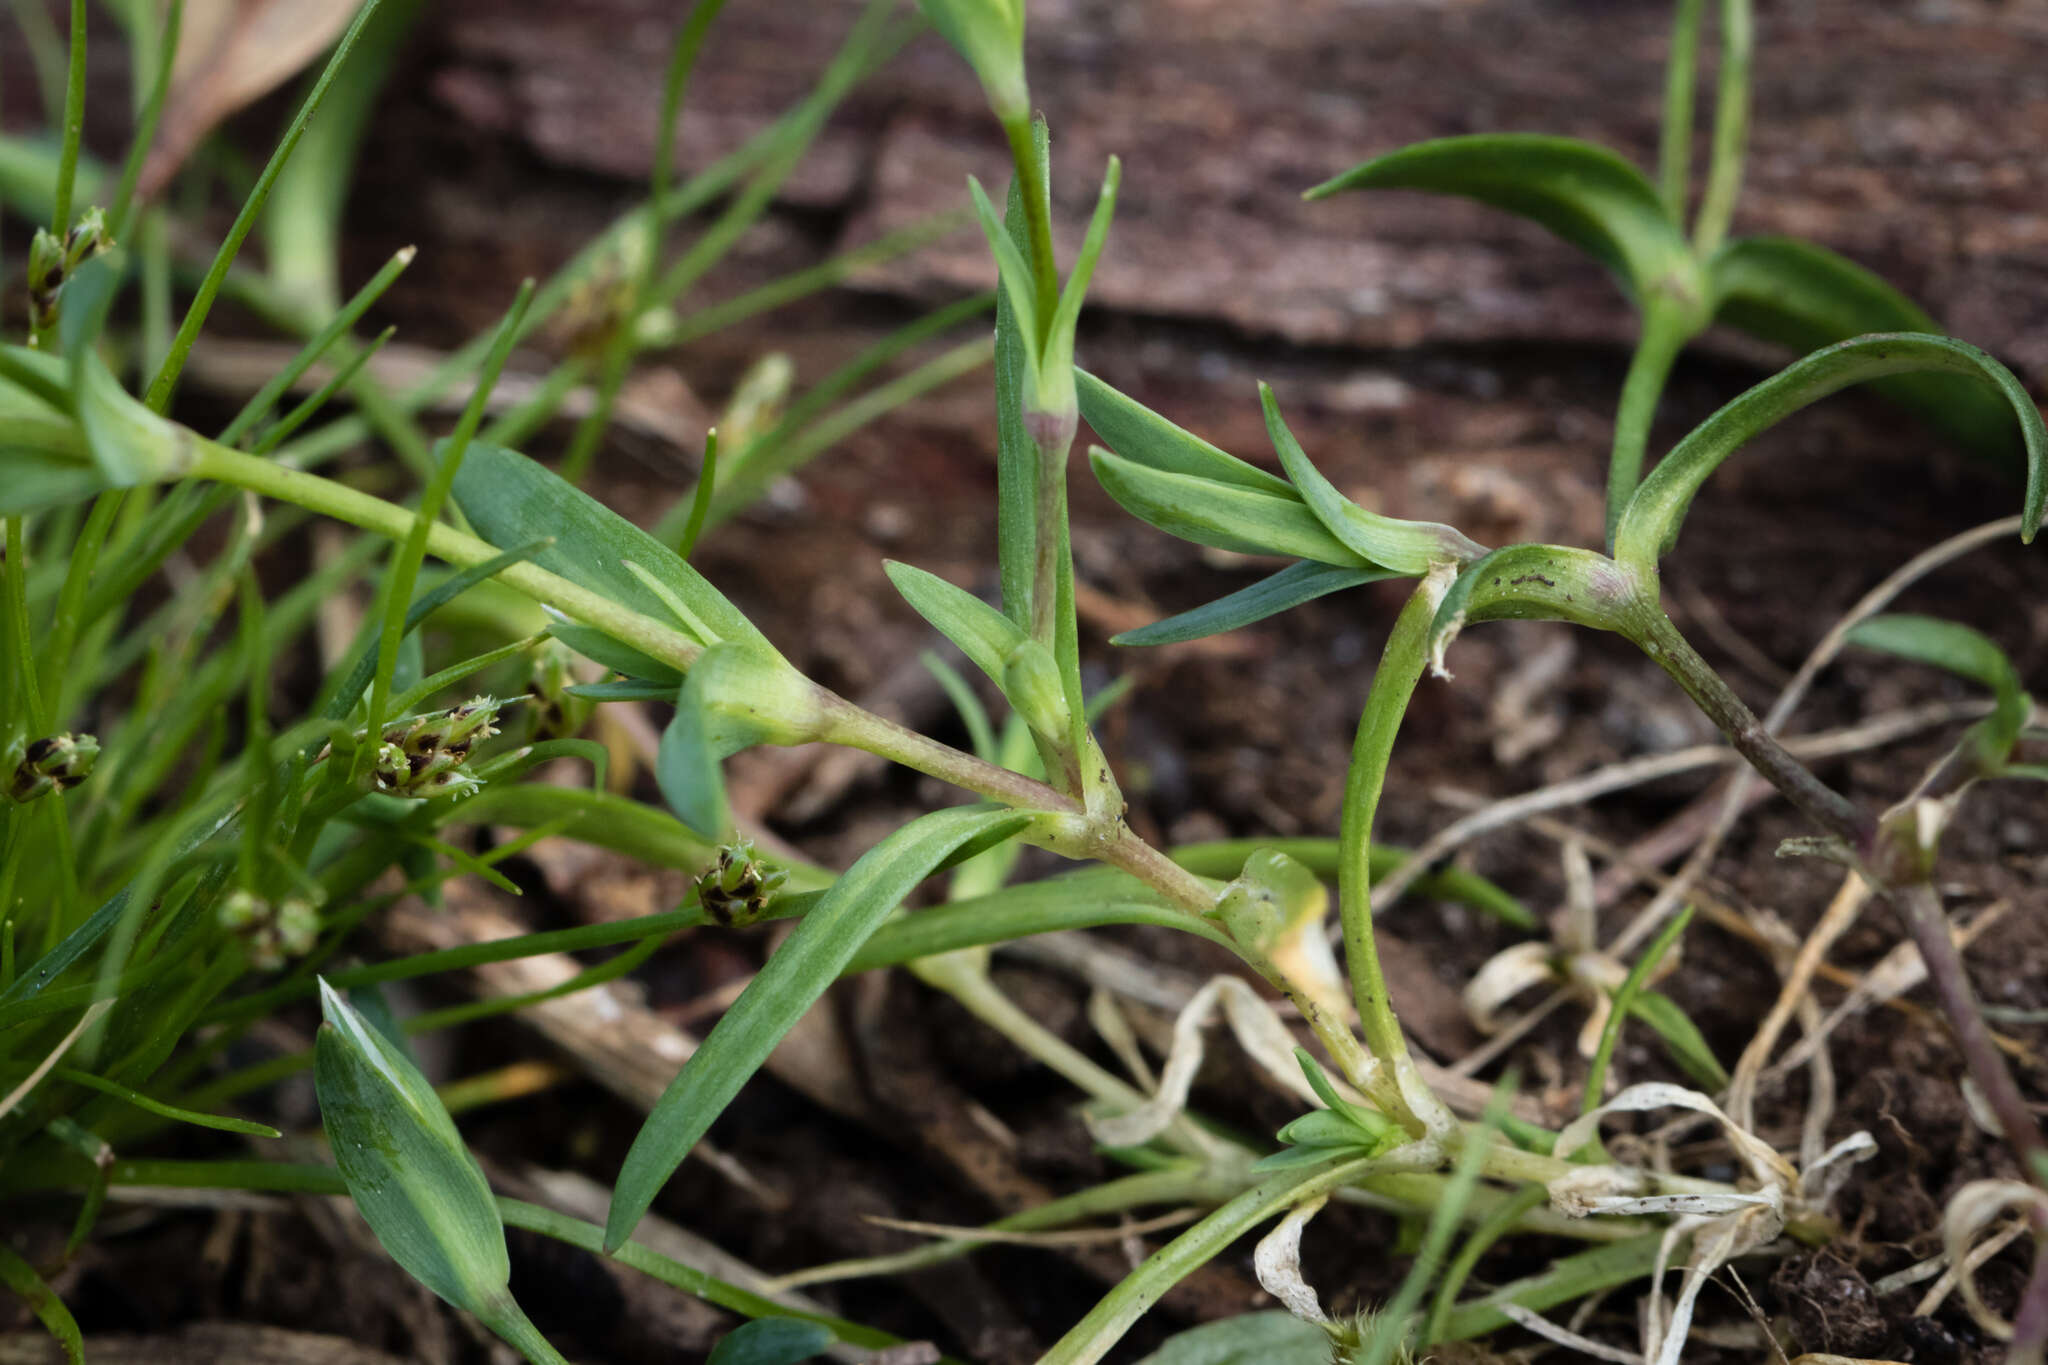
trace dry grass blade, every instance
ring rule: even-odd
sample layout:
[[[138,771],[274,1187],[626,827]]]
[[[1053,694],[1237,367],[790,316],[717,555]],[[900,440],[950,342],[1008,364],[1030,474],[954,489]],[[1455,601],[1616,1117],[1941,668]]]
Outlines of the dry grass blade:
[[[291,78],[337,39],[359,7],[360,0],[186,0],[170,90],[156,142],[146,162],[138,185],[141,196],[150,198],[167,183],[203,137],[227,117]]]
[[[1007,1244],[1040,1247],[1065,1247],[1121,1243],[1124,1239],[1186,1224],[1205,1212],[1199,1208],[1184,1208],[1113,1228],[1088,1228],[1045,1231],[1020,1231],[939,1224],[867,1214],[863,1221],[882,1227],[948,1241]]]

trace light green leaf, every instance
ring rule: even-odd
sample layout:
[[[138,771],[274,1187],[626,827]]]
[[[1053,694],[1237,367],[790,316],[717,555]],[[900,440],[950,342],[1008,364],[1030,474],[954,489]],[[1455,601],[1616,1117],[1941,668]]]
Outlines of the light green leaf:
[[[1248,554],[1284,555],[1347,568],[1377,568],[1335,538],[1297,496],[1282,497],[1243,486],[1147,467],[1094,446],[1090,451],[1091,464],[1102,487],[1126,510],[1155,527],[1195,543]]]
[[[871,934],[913,888],[957,850],[1004,832],[1014,834],[1030,821],[1027,813],[968,806],[932,813],[912,821],[869,850],[825,893],[716,1025],[665,1092],[636,1137],[620,1173],[606,1227],[605,1246],[608,1253],[622,1245],[674,1170],[785,1034],[838,975]]]
[[[978,220],[996,263],[1002,295],[1016,319],[1022,336],[1028,339],[1040,336],[1035,300],[1035,284],[1031,269],[1017,243],[1006,230],[977,179],[970,175],[969,187]],[[1039,357],[1035,347],[1026,344],[1023,355],[1029,390],[1036,393],[1039,377]]]
[[[1286,1311],[1264,1311],[1236,1315],[1176,1334],[1138,1365],[1329,1365],[1331,1345],[1329,1336],[1320,1326],[1298,1319]]]
[[[884,570],[905,600],[931,625],[960,648],[970,661],[1001,687],[1007,656],[1030,636],[1004,614],[963,589],[924,570],[894,560],[884,560]]]
[[[1962,376],[1993,387],[2001,395],[2018,426],[2028,452],[2029,473],[2023,511],[2022,540],[2030,541],[2040,524],[2048,494],[2048,440],[2039,411],[2019,381],[2002,364],[1976,347],[1943,336],[1903,333],[1859,337],[1808,355],[1735,399],[1700,424],[1645,479],[1624,510],[1614,537],[1616,560],[1644,571],[1653,570],[1657,559],[1673,545],[1696,491],[1721,463],[1755,435],[1810,404],[1847,386],[1902,374],[1933,372]]]
[[[1419,576],[1438,562],[1464,563],[1481,557],[1487,550],[1452,527],[1442,524],[1405,521],[1370,512],[1344,497],[1316,468],[1285,424],[1270,386],[1261,382],[1260,393],[1268,434],[1295,488],[1327,531],[1365,560],[1408,576]]]
[[[669,700],[674,696],[680,683],[629,677],[608,682],[589,684],[571,684],[565,690],[569,695],[600,702],[655,700]]]
[[[819,1355],[835,1344],[836,1339],[831,1330],[820,1323],[792,1318],[768,1317],[747,1322],[721,1339],[708,1356],[706,1365],[792,1365]]]
[[[1727,1086],[1730,1077],[1696,1025],[1672,999],[1660,992],[1645,989],[1629,1004],[1629,1014],[1657,1033],[1671,1059],[1689,1075],[1695,1083],[1716,1093]]]
[[[1772,237],[1735,240],[1725,245],[1708,265],[1717,319],[1802,354],[1864,334],[1884,332],[1940,333],[1943,329],[1913,302],[1870,271],[1817,244],[1796,239]],[[1960,375],[1918,374],[1877,381],[1871,387],[1971,452],[2008,464],[2017,464],[2025,453],[2000,394]]]
[[[25,1303],[64,1352],[67,1365],[83,1365],[86,1359],[81,1331],[66,1305],[29,1262],[4,1242],[0,1240],[0,1285],[4,1285]]]
[[[1657,291],[1704,305],[1704,285],[1681,229],[1668,217],[1657,191],[1635,166],[1606,148],[1570,138],[1532,134],[1487,134],[1426,141],[1367,161],[1307,192],[1311,200],[1354,189],[1411,189],[1471,198],[1535,221],[1603,263],[1619,277],[1638,301]]]
[[[658,621],[673,619],[668,605],[625,565],[630,560],[655,576],[722,640],[749,641],[773,653],[773,646],[730,601],[671,549],[537,463],[512,450],[473,442],[452,486],[455,499],[480,536],[502,546],[552,538],[553,543],[533,556],[533,563]]]
[[[668,692],[673,693],[682,683],[684,673],[671,664],[654,658],[590,626],[575,622],[553,621],[547,626],[548,633],[576,652],[621,674],[655,684],[665,684]]]
[[[1391,569],[1338,567],[1303,560],[1223,598],[1194,609],[1112,637],[1110,643],[1122,646],[1147,646],[1177,643],[1221,634],[1262,620],[1342,589],[1400,576]]]
[[[1165,472],[1184,474],[1291,498],[1300,496],[1285,480],[1225,452],[1163,418],[1081,369],[1075,375],[1080,413],[1108,447],[1124,459]]]
[[[449,1303],[483,1314],[508,1296],[509,1266],[500,1216],[486,1179],[430,1085],[407,1058],[322,980],[320,984],[323,1018],[315,1049],[315,1079],[324,1127],[352,1198],[382,1245],[407,1272]]]

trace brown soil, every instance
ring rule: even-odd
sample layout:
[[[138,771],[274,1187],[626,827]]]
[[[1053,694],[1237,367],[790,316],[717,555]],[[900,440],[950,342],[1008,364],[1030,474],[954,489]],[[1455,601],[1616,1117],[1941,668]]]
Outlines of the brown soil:
[[[1647,147],[1662,23],[1603,3],[1369,7],[1351,30],[1318,4],[1283,41],[1275,6],[1032,6],[1069,205],[1106,148],[1127,153],[1127,197],[1083,359],[1109,382],[1248,459],[1267,459],[1252,382],[1271,380],[1300,439],[1339,486],[1386,511],[1455,522],[1483,540],[1599,541],[1601,468],[1628,324],[1601,278],[1503,219],[1417,201],[1311,219],[1284,197],[1366,151],[1452,130],[1539,126]],[[1742,227],[1812,231],[1923,290],[1960,330],[2018,360],[2039,354],[2041,194],[2004,174],[2039,145],[2040,98],[1992,131],[1957,91],[2042,69],[2038,20],[1962,2],[1925,39],[1943,58],[1912,80],[1866,65],[1909,49],[1914,21],[1836,2],[1765,14],[1755,175]],[[429,21],[407,84],[379,115],[352,213],[354,275],[411,241],[423,260],[384,311],[412,343],[447,346],[492,321],[519,275],[547,269],[626,202],[645,159],[649,6],[611,0],[603,7],[455,4]],[[657,1210],[771,1273],[912,1244],[862,1215],[973,1224],[1106,1177],[1062,1084],[946,999],[897,973],[841,987],[826,1004],[854,1078],[851,1117],[766,1076],[751,1084],[710,1135],[761,1183],[753,1193],[694,1160],[672,1181]],[[1092,679],[1134,675],[1136,690],[1104,727],[1141,832],[1160,840],[1334,834],[1355,715],[1400,595],[1392,585],[1323,600],[1216,647],[1119,653],[1103,641],[1125,618],[1176,611],[1245,584],[1257,569],[1177,543],[1125,516],[1076,468],[1074,531]],[[1848,605],[1900,562],[1943,536],[2014,509],[2017,490],[1865,398],[1843,397],[1785,424],[1709,484],[1666,571],[1677,620],[1758,707]],[[975,376],[859,434],[704,545],[699,563],[799,663],[828,685],[958,740],[943,700],[900,665],[931,640],[880,572],[884,555],[991,588],[993,475],[987,377]],[[60,1285],[90,1336],[145,1335],[144,1358],[359,1360],[485,1361],[497,1349],[397,1273],[351,1220],[323,1203],[267,1201],[249,1210],[120,1213]],[[1829,1246],[1741,1269],[1785,1349],[1943,1363],[2000,1358],[1953,1295],[1931,1319],[1911,1315],[1924,1284],[1880,1298],[1870,1283],[1936,1252],[1944,1203],[1964,1181],[2015,1171],[1961,1099],[1958,1056],[1932,1015],[1877,1009],[1846,1024],[1831,1047],[1840,1093],[1829,1141],[1866,1129],[1879,1144],[1837,1205],[1845,1234]],[[1476,628],[1453,652],[1454,682],[1425,682],[1402,735],[1380,821],[1384,839],[1414,844],[1456,816],[1445,789],[1503,796],[1710,733],[1657,668],[1616,639],[1543,624]],[[809,173],[708,294],[721,297],[958,196],[958,167],[989,167],[991,145],[959,131],[972,93],[928,39],[848,108]],[[1000,1248],[914,1275],[817,1289],[834,1311],[977,1361],[1030,1362],[1128,1265],[1121,1246],[1070,1252]],[[2036,788],[2007,783],[1973,795],[1949,842],[1943,891],[1959,915],[2012,903],[1967,958],[1981,998],[2012,1009],[2048,1007],[2048,820]],[[727,1316],[550,1242],[514,1234],[515,1290],[571,1358],[625,1362],[691,1359],[731,1326]],[[971,237],[933,255],[662,360],[711,411],[753,356],[782,348],[808,379],[980,270]],[[608,1182],[642,1115],[591,1081],[466,1117],[465,1133],[512,1190],[525,1168],[571,1168]],[[1386,917],[1384,953],[1404,961],[1418,1040],[1443,1062],[1468,1043],[1455,992],[1515,934],[1464,910],[1412,899]],[[1899,603],[1991,632],[2028,679],[2048,678],[2048,560],[2010,543],[1975,553]],[[822,40],[735,5],[737,34],[704,79],[703,136],[729,145],[800,88]],[[1701,921],[1667,989],[1731,1065],[1777,990],[1777,972],[1753,944]],[[1772,857],[1799,819],[1777,802],[1746,818],[1711,870],[1722,900],[1805,934],[1836,885],[1833,868]],[[862,771],[819,800],[794,790],[764,812],[776,834],[832,864],[945,794],[913,774]],[[1345,1209],[1311,1228],[1305,1263],[1336,1309],[1384,1299],[1406,1268],[1390,1218]],[[1793,728],[1815,731],[1971,689],[1937,674],[1853,651],[1825,676]],[[760,936],[699,934],[664,950],[645,973],[646,1002],[670,1019],[759,960]],[[1115,1358],[1131,1361],[1181,1326],[1262,1303],[1242,1246],[1140,1323]],[[1745,346],[1720,337],[1679,365],[1656,430],[1660,449],[1757,376]],[[1518,828],[1481,839],[1460,857],[1547,914],[1563,897],[1556,841]],[[1705,794],[1705,776],[1673,779],[1561,815],[1590,836],[1626,847]],[[606,451],[602,489],[621,508],[665,507],[694,457],[630,435]],[[999,981],[1037,1017],[1114,1068],[1070,975],[1003,958]],[[1291,1112],[1219,1044],[1194,1098],[1223,1121],[1268,1133]],[[1826,765],[1821,773],[1867,804],[1900,795],[1942,748],[1927,738]],[[1570,1106],[1583,1071],[1568,1010],[1510,1054],[1531,1087]],[[548,1051],[517,1025],[465,1030],[434,1063],[451,1077]],[[1718,1286],[1703,1296],[1697,1360],[1750,1360],[1742,1302]],[[607,909],[530,861],[515,868],[534,924],[563,924]],[[1158,931],[1101,936],[1191,979],[1226,966],[1206,945]],[[1803,1072],[1762,1097],[1763,1134],[1793,1149],[1809,1097]],[[1897,942],[1898,926],[1874,908],[1830,960],[1860,972]],[[1508,717],[1492,701],[1534,660],[1566,648],[1563,671]],[[1482,1283],[1530,1272],[1565,1247],[1521,1239],[1482,1263]],[[1623,1080],[1682,1078],[1647,1037],[1628,1034],[1615,1064]],[[2010,1308],[2026,1262],[2017,1248],[1979,1272],[1989,1301]],[[2040,1026],[2000,1024],[2024,1048],[2027,1095],[2048,1101]],[[1200,126],[1191,156],[1144,122],[1147,99]],[[1633,1301],[1617,1296],[1587,1330],[1620,1343],[1634,1337]],[[318,1346],[205,1336],[256,1323],[327,1338]],[[1345,311],[1328,290],[1393,288],[1399,307]],[[312,1123],[309,1095],[288,1086],[273,1103],[284,1125]],[[1869,85],[1896,79],[1902,113],[1878,129]],[[1945,183],[1927,165],[1961,147],[1982,155]],[[1254,45],[1222,16],[1236,8],[1268,15]],[[46,1358],[23,1337],[3,1337],[0,1363]],[[770,782],[772,760],[740,761],[733,783]],[[1858,216],[1881,185],[1895,197],[1880,226]],[[1645,898],[1631,889],[1602,918],[1611,933]],[[1171,82],[1208,70],[1221,105]],[[1178,35],[1149,58],[1134,36],[1151,26]]]

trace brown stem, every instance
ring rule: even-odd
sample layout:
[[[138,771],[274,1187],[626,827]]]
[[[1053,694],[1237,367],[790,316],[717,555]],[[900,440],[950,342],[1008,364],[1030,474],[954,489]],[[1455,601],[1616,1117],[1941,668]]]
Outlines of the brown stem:
[[[1926,967],[1931,984],[1970,1073],[1984,1095],[2029,1179],[2041,1183],[2034,1160],[2044,1149],[2043,1137],[1987,1027],[1951,933],[1938,893],[1925,881],[1881,890],[1882,896],[1901,914]]]

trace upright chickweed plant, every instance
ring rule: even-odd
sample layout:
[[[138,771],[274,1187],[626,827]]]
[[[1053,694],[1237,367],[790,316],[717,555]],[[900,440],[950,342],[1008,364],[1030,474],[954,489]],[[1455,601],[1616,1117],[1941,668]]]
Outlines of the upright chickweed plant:
[[[1000,606],[904,563],[888,566],[895,587],[1009,703],[1000,726],[950,666],[934,664],[974,738],[970,753],[867,712],[808,678],[687,559],[697,534],[720,515],[719,488],[786,468],[804,433],[747,413],[748,440],[651,534],[576,487],[598,446],[586,418],[556,472],[513,450],[553,411],[545,401],[484,418],[512,348],[613,254],[612,318],[539,391],[553,403],[586,380],[602,414],[638,350],[697,333],[675,302],[767,200],[837,95],[906,34],[885,4],[868,11],[814,97],[734,160],[671,188],[665,140],[648,203],[561,280],[521,292],[501,325],[409,395],[379,390],[350,329],[404,260],[324,317],[236,263],[236,247],[276,189],[322,98],[367,99],[342,72],[378,6],[346,34],[175,332],[145,309],[133,387],[100,343],[137,253],[74,216],[77,140],[59,156],[26,344],[0,349],[7,796],[0,915],[0,1195],[82,1188],[81,1241],[112,1181],[343,1192],[406,1270],[539,1362],[559,1358],[508,1294],[505,1222],[591,1247],[746,1314],[781,1311],[631,1240],[670,1176],[796,1021],[843,972],[904,963],[1084,1091],[1096,1136],[1136,1173],[1009,1221],[1024,1228],[1164,1203],[1211,1210],[1136,1268],[1048,1352],[1047,1362],[1098,1361],[1167,1288],[1265,1222],[1255,1268],[1290,1314],[1247,1323],[1246,1349],[1382,1363],[1516,1324],[1583,1346],[1545,1310],[1646,1278],[1645,1357],[1677,1361],[1704,1280],[1737,1255],[1836,1233],[1828,1202],[1867,1137],[1789,1159],[1749,1131],[1743,1106],[1669,1083],[1587,1090],[1583,1116],[1553,1132],[1515,1115],[1509,1081],[1484,1098],[1432,1088],[1392,1009],[1374,945],[1371,887],[1402,861],[1370,838],[1391,751],[1412,692],[1465,628],[1497,618],[1555,618],[1622,634],[1655,660],[1816,828],[1795,850],[1840,861],[1904,916],[1981,1092],[2037,1187],[2048,1179],[2038,1131],[1972,1001],[1935,890],[1940,836],[1974,782],[2044,775],[2014,756],[2039,727],[2015,672],[1989,640],[1944,621],[1884,616],[1861,625],[1855,642],[1964,673],[1992,691],[1994,708],[1894,807],[1869,812],[1819,781],[1709,668],[1661,610],[1657,570],[1702,482],[1754,434],[1841,387],[1870,381],[1995,458],[2024,458],[2023,539],[2040,525],[2047,458],[2040,416],[2011,374],[1858,268],[1802,242],[1728,240],[1747,127],[1748,3],[1724,0],[1713,156],[1691,232],[1684,229],[1699,0],[1679,5],[1658,183],[1607,151],[1563,139],[1471,136],[1371,159],[1312,193],[1398,187],[1461,194],[1530,216],[1602,260],[1631,294],[1644,325],[1616,415],[1606,545],[1485,547],[1453,527],[1384,517],[1344,499],[1294,438],[1270,390],[1259,395],[1283,478],[1227,454],[1074,367],[1075,321],[1111,224],[1119,170],[1112,160],[1080,253],[1062,269],[1051,243],[1047,126],[1032,119],[1021,0],[921,0],[923,14],[975,69],[1016,170],[1002,214],[978,183],[966,188],[994,258]],[[1413,580],[1363,704],[1337,841],[1158,849],[1134,834],[1082,689],[1066,499],[1069,455],[1082,416],[1108,445],[1089,452],[1098,481],[1135,516],[1193,542],[1296,561],[1259,585],[1120,640],[1134,646],[1213,634],[1374,579]],[[498,1197],[374,996],[376,983],[545,950],[638,944],[562,987],[576,990],[627,971],[676,929],[767,918],[797,923],[673,1080],[630,1146],[603,1229]],[[335,958],[393,866],[417,893],[461,872],[498,876],[441,834],[483,820],[580,838],[688,869],[694,890],[674,913],[359,968]],[[1319,1059],[1240,976],[1218,977],[1187,1004],[1156,1086],[1112,1076],[1006,999],[985,970],[989,945],[1050,928],[1168,924],[1225,946],[1300,1014]],[[910,820],[836,876],[764,858],[734,824],[720,763],[743,748],[819,741],[859,748],[950,783],[976,799]],[[324,1018],[313,1062],[334,1163],[101,1161],[172,1121],[269,1132],[213,1111],[261,1080],[210,1069],[227,1040],[317,988]],[[289,373],[211,437],[166,415],[208,304],[230,288],[309,339]],[[1423,1230],[1411,1273],[1376,1312],[1332,1318],[1299,1267],[1301,1229],[1330,1197],[1404,1209]],[[1651,413],[1677,350],[1717,318],[1811,352],[1716,413],[1643,474]],[[542,759],[606,754],[572,735],[588,704],[672,702],[652,776],[671,814],[618,796],[516,781]],[[327,596],[383,560],[376,611],[304,720],[273,729],[268,668]],[[1220,1011],[1237,1045],[1304,1106],[1272,1144],[1235,1139],[1185,1112],[1207,1022]],[[1716,1126],[1738,1177],[1715,1179],[1610,1160],[1598,1131],[1607,1115],[1673,1108]],[[1698,1033],[1646,985],[1685,927],[1680,915],[1612,986],[1594,1067],[1602,1075],[1625,1019],[1643,1018],[1697,1060]],[[310,513],[371,532],[297,589],[266,600],[251,563]],[[489,578],[531,606],[478,609],[488,647],[429,674],[418,627]],[[201,582],[131,634],[127,599],[210,517],[230,528]],[[1493,1241],[1530,1231],[1589,1243],[1533,1276],[1467,1298],[1464,1282]],[[374,431],[421,491],[407,506],[312,468]],[[271,418],[278,399],[323,354],[361,411],[296,435],[313,411]],[[78,1330],[34,1265],[5,1253],[0,1270],[74,1351]],[[429,441],[414,416],[432,392],[474,374],[473,394],[449,435]],[[656,264],[678,215],[728,193],[728,207],[672,267]],[[1450,872],[1435,887],[1525,928],[1534,920],[1499,888]],[[667,130],[716,2],[685,19],[667,89]],[[1009,884],[1022,845],[1092,864],[1046,883]],[[781,1354],[886,1337],[824,1319]],[[2034,1288],[2013,1332],[2025,1352],[2048,1330],[2048,1288]],[[953,1253],[942,1248],[807,1273],[810,1278],[915,1266]],[[1961,1238],[2018,1197],[1981,1190],[1957,1220]],[[210,755],[199,775],[173,783],[170,739]],[[940,905],[899,916],[905,898],[945,871]],[[489,673],[526,706],[464,695]],[[95,700],[117,681],[133,690],[126,713]],[[120,198],[108,222],[165,214]],[[1343,961],[1330,950],[1331,879]]]

